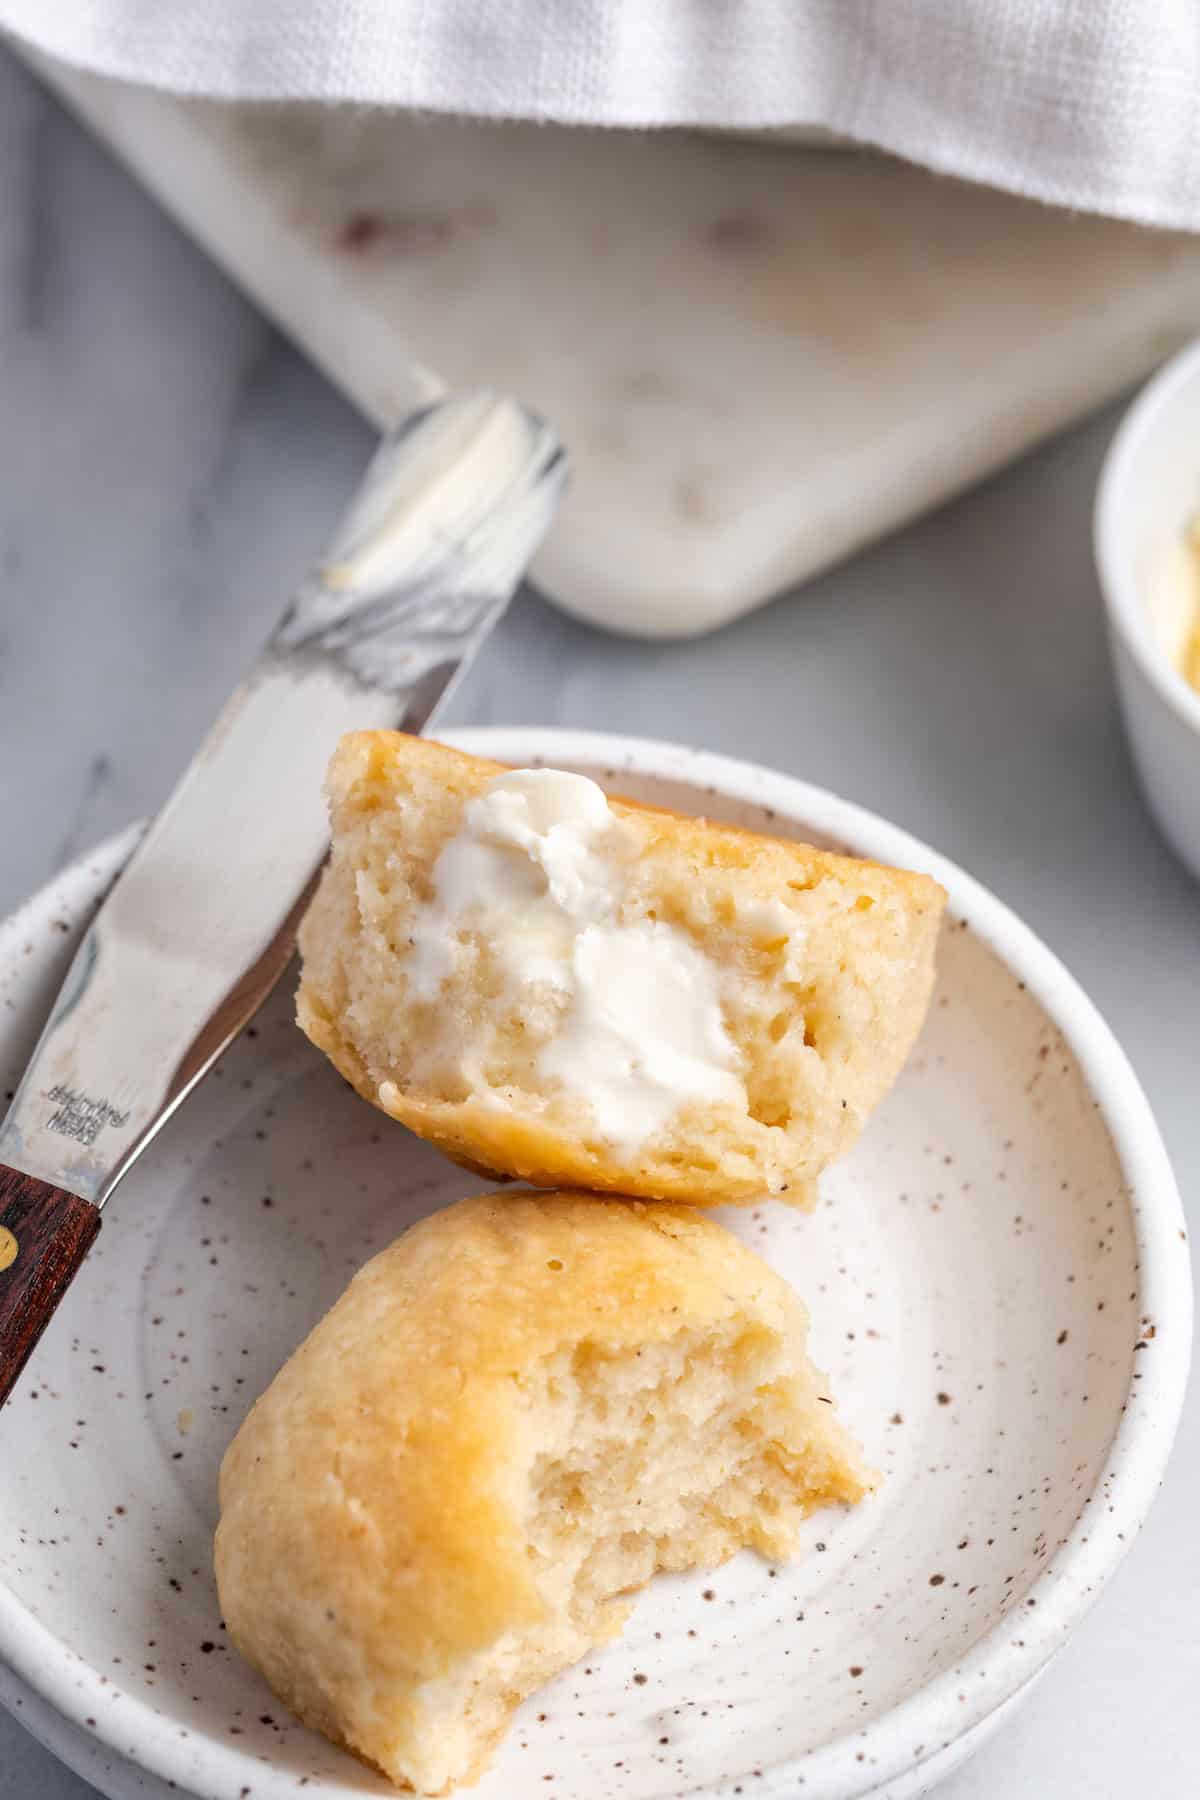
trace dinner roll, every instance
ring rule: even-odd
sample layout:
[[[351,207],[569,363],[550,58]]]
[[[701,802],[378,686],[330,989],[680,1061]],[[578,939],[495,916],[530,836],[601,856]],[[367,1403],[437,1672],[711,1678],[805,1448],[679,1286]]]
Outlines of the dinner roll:
[[[342,739],[328,773],[333,855],[299,935],[304,964],[297,1008],[301,1027],[366,1098],[467,1165],[493,1176],[704,1204],[753,1202],[767,1192],[807,1205],[817,1173],[848,1147],[899,1071],[926,1014],[944,892],[930,878],[613,799],[582,777],[544,770],[518,772],[399,732],[361,732]]]
[[[528,1192],[466,1200],[420,1223],[367,1265],[262,1395],[228,1449],[221,1472],[216,1567],[222,1613],[237,1646],[301,1718],[401,1783],[431,1794],[478,1775],[518,1701],[583,1653],[619,1632],[636,1590],[656,1572],[718,1563],[746,1545],[773,1559],[792,1553],[804,1515],[832,1501],[855,1502],[871,1480],[806,1354],[807,1314],[786,1283],[720,1224],[692,1208]]]

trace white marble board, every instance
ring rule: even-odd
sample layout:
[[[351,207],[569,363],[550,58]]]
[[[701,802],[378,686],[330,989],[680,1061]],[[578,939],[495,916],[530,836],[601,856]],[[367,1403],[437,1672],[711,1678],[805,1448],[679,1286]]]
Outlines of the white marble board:
[[[136,89],[39,60],[37,68],[181,221],[373,419],[383,421],[442,382],[500,384],[546,410],[572,446],[576,479],[566,513],[536,572],[545,588],[573,613],[617,629],[650,636],[690,635],[734,617],[955,491],[1120,389],[1200,326],[1200,240],[1059,212],[869,154],[677,134],[614,133],[416,118],[349,109],[223,106]]]

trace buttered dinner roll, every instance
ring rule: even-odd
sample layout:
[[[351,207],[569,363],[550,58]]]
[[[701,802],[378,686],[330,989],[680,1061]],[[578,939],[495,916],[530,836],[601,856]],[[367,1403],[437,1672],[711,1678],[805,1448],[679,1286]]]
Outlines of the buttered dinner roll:
[[[614,799],[582,776],[547,770],[517,771],[395,732],[364,732],[342,739],[328,773],[333,857],[299,934],[304,963],[297,1012],[303,1029],[365,1097],[472,1168],[528,1181],[699,1203],[751,1202],[769,1191],[805,1205],[817,1173],[848,1146],[901,1067],[927,1011],[943,892],[931,879]]]
[[[520,1194],[463,1201],[417,1225],[367,1265],[258,1401],[223,1460],[216,1565],[222,1613],[237,1645],[299,1717],[402,1783],[430,1794],[477,1775],[519,1701],[586,1650],[617,1633],[631,1606],[628,1595],[656,1572],[718,1563],[745,1545],[776,1559],[792,1551],[804,1515],[829,1502],[858,1500],[870,1478],[806,1354],[807,1314],[786,1283],[721,1225],[696,1210],[567,1194]]]

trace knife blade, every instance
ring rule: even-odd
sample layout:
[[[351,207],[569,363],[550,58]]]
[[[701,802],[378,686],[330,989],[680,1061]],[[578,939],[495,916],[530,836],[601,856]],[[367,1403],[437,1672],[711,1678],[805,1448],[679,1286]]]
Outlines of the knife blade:
[[[321,779],[333,744],[349,728],[426,729],[502,613],[556,510],[567,469],[564,451],[549,426],[512,400],[476,393],[444,400],[409,416],[384,438],[323,561],[302,585],[250,672],[227,704],[84,936],[0,1133],[0,1404],[95,1236],[102,1208],[139,1153],[260,1005],[288,962],[297,925],[323,864],[328,840]]]

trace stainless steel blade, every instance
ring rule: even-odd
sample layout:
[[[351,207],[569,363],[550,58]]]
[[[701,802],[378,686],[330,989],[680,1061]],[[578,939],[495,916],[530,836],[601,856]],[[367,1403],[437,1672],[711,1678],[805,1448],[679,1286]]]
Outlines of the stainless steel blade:
[[[325,855],[327,826],[321,791],[324,768],[338,735],[355,727],[423,730],[502,612],[553,515],[566,472],[563,451],[548,427],[512,401],[478,395],[450,399],[407,419],[384,440],[326,558],[285,614],[257,664],[229,702],[93,923],[77,954],[0,1134],[0,1162],[102,1205],[133,1158],[262,1001],[287,962],[296,925]]]

